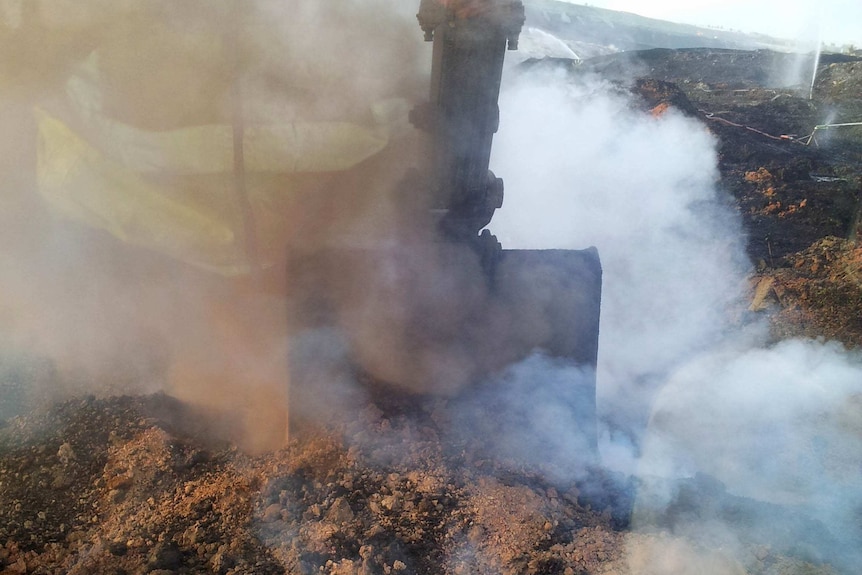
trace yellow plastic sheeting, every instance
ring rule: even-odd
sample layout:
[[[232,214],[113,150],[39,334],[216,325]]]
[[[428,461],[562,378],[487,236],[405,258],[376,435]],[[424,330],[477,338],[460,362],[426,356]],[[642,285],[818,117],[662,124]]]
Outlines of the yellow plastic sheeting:
[[[132,171],[168,175],[190,175],[233,172],[234,168],[234,131],[231,125],[205,125],[160,132],[144,131],[102,116],[93,116],[88,123],[88,136],[94,147]],[[290,124],[271,126],[252,126],[243,131],[244,166],[246,171],[283,173],[344,171],[380,152],[389,142],[382,132],[345,122],[295,122]]]
[[[234,127],[226,124],[206,124],[166,130],[146,130],[113,118],[103,112],[103,94],[98,53],[94,53],[77,67],[66,83],[66,104],[76,127],[44,111],[36,112],[39,135],[38,188],[51,209],[75,220],[106,231],[121,240],[170,255],[182,261],[230,275],[245,273],[252,267],[244,247],[245,229],[235,183]],[[281,125],[254,124],[244,128],[242,142],[247,194],[254,210],[255,234],[275,238],[283,237],[287,219],[281,214],[267,212],[285,204],[279,197],[290,193],[290,185],[284,185],[284,175],[347,171],[382,151],[388,145],[390,125],[405,114],[402,100],[378,102],[371,110],[375,123],[370,127],[344,122],[294,122]]]
[[[68,124],[42,110],[35,111],[39,135],[38,166],[38,188],[50,209],[64,216],[105,231],[123,241],[164,253],[187,263],[229,275],[245,273],[251,268],[243,243],[244,232],[233,172],[232,128],[228,126],[206,126],[162,132],[147,132],[101,117],[95,122],[91,116],[87,131],[97,146],[72,130]],[[347,170],[382,150],[388,142],[379,132],[347,123],[299,123],[283,126],[254,127],[244,134],[248,192],[259,228],[267,221],[267,229],[254,232],[283,237],[283,230],[271,229],[288,220],[281,214],[264,212],[285,205],[279,197],[292,192],[284,177],[292,173],[320,173]]]
[[[288,6],[279,0],[253,0],[246,2],[93,0],[0,0],[0,47],[7,58],[0,58],[0,87],[12,90],[20,101],[45,107],[36,113],[39,143],[37,180],[40,193],[53,211],[110,233],[121,240],[158,251],[205,268],[235,275],[249,269],[242,210],[235,180],[235,127],[231,123],[242,123],[243,172],[261,249],[275,253],[275,246],[291,233],[284,206],[296,207],[290,191],[317,176],[350,170],[383,151],[407,126],[405,101],[390,96],[400,94],[401,76],[354,63],[344,49],[358,34],[338,1],[321,4],[310,1]],[[310,24],[328,23],[317,33]],[[329,27],[333,16],[344,17]]]
[[[124,241],[156,250],[190,263],[231,275],[244,272],[248,267],[237,244],[237,235],[230,223],[197,206],[170,196],[170,186],[153,184],[119,163],[105,157],[72,131],[66,124],[38,109],[36,115],[39,132],[38,181],[39,191],[51,208],[64,216],[105,231]]]
[[[104,154],[120,162],[132,171],[170,175],[189,175],[232,172],[234,168],[234,127],[228,124],[210,123],[166,130],[145,130],[110,117],[103,110],[105,81],[102,77],[101,53],[95,52],[74,70],[66,85],[67,100],[72,110],[86,123],[87,140]],[[377,126],[369,127],[340,121],[319,122],[297,121],[281,124],[248,123],[243,130],[244,169],[248,171],[285,173],[306,172],[331,172],[349,169],[381,151],[388,143],[386,119],[382,117],[388,102],[375,105],[374,115],[378,121]]]

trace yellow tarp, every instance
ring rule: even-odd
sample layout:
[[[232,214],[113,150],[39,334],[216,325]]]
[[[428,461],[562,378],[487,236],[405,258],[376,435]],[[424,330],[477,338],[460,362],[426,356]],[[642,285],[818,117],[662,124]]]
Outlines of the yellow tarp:
[[[121,240],[163,252],[182,260],[231,273],[241,272],[237,246],[237,233],[230,225],[213,214],[207,214],[199,207],[183,201],[168,186],[152,184],[122,164],[103,155],[77,135],[63,122],[41,111],[36,111],[39,132],[38,181],[39,190],[52,209],[65,216],[110,233]]]
[[[39,109],[36,113],[39,133],[38,178],[39,191],[51,208],[68,217],[106,231],[123,241],[159,251],[186,262],[228,274],[244,273],[248,268],[240,217],[220,217],[214,206],[237,205],[233,183],[233,132],[231,126],[205,126],[160,133],[147,133],[113,122],[106,122],[94,145],[75,133],[67,124]],[[346,170],[383,149],[388,141],[366,129],[346,123],[304,124],[250,129],[245,135],[246,171],[251,172],[324,172]],[[208,174],[221,174],[225,177],[211,191],[211,197],[204,203],[187,198],[180,181],[172,185],[169,177]],[[251,206],[259,208],[276,202],[259,197]],[[154,182],[148,175],[159,176]]]
[[[110,118],[103,111],[100,71],[100,57],[95,53],[78,67],[66,86],[69,104],[77,117],[82,118],[86,125],[87,139],[106,156],[136,172],[169,175],[194,175],[232,172],[234,168],[234,126],[222,123],[205,124],[160,131],[142,129]],[[251,172],[272,172],[281,173],[342,171],[350,168],[382,150],[388,144],[385,127],[365,127],[346,122],[311,122],[295,121],[282,124],[250,124],[242,126],[245,169]]]
[[[256,221],[265,223],[256,233],[265,235],[278,225],[279,215],[265,212],[285,204],[278,195],[292,192],[284,179],[291,174],[319,174],[349,170],[382,151],[389,144],[388,105],[340,94],[341,102],[356,104],[344,120],[314,105],[322,88],[338,94],[339,79],[313,63],[313,51],[291,59],[280,40],[291,36],[277,26],[268,26],[264,10],[233,30],[229,3],[215,7],[199,2],[194,15],[171,3],[89,2],[0,0],[0,85],[42,104],[34,108],[38,133],[38,189],[51,211],[110,233],[122,241],[158,251],[194,265],[232,275],[249,270],[235,171],[235,124],[240,124],[247,194]],[[254,74],[254,91],[244,92],[242,83]]]

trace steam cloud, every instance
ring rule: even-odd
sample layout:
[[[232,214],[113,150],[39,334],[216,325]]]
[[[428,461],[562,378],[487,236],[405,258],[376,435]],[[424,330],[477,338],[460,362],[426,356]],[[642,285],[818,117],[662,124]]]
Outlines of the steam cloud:
[[[716,156],[713,139],[699,122],[672,112],[656,119],[636,110],[629,96],[595,78],[573,79],[562,74],[532,72],[514,80],[502,96],[502,120],[493,163],[507,181],[506,203],[490,226],[509,248],[599,247],[604,270],[598,382],[602,464],[640,476],[641,486],[633,520],[641,528],[673,523],[671,508],[682,505],[685,481],[705,482],[695,496],[703,505],[688,512],[694,515],[676,524],[678,535],[731,545],[736,556],[699,554],[677,541],[658,551],[648,551],[634,539],[630,567],[665,574],[696,572],[735,573],[750,557],[741,550],[758,533],[801,520],[783,515],[789,508],[822,523],[772,538],[796,551],[809,545],[809,557],[845,568],[858,565],[859,515],[862,502],[858,471],[862,442],[858,405],[862,392],[862,362],[837,344],[796,340],[769,345],[764,327],[744,319],[745,277],[750,271],[739,221],[716,188]],[[719,504],[710,503],[710,490],[752,505],[749,529],[718,512]],[[566,453],[555,446],[567,429],[539,430],[550,441],[546,451],[535,441],[530,452],[537,462]],[[531,380],[555,381],[555,373],[550,366],[544,377],[530,374]],[[541,401],[541,395],[533,392],[514,401]]]
[[[592,244],[598,247],[604,271],[599,361],[600,395],[609,418],[623,427],[642,421],[662,376],[681,360],[719,340],[733,324],[732,307],[738,303],[748,268],[740,225],[716,193],[716,162],[713,139],[703,126],[674,112],[656,120],[634,107],[631,98],[596,80],[576,85],[547,73],[527,76],[505,93],[502,100],[504,118],[494,156],[499,172],[505,174],[508,192],[505,203],[492,226],[505,246],[516,248],[581,248]]]

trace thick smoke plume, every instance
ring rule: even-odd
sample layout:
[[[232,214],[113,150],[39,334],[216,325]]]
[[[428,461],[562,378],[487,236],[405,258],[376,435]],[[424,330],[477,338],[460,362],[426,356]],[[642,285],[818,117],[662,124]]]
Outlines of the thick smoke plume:
[[[597,245],[604,267],[598,382],[602,463],[640,478],[633,525],[648,530],[663,526],[696,543],[669,540],[664,546],[632,539],[630,566],[637,571],[673,575],[696,572],[738,573],[751,558],[749,544],[766,541],[802,558],[828,562],[845,569],[858,564],[860,493],[857,468],[862,449],[857,403],[862,392],[862,367],[858,358],[832,343],[793,340],[770,346],[763,328],[745,315],[746,277],[750,271],[739,221],[717,188],[715,143],[702,124],[672,111],[656,119],[641,112],[630,95],[598,80],[539,71],[516,79],[503,96],[503,123],[495,151],[496,169],[507,176],[507,202],[491,226],[508,247],[577,247]],[[554,461],[571,426],[550,431],[539,425],[541,437],[554,438],[543,451],[540,442],[521,440],[535,461]],[[555,382],[558,371],[548,365],[544,376],[530,373],[529,380]],[[542,394],[532,389],[512,402],[542,401]],[[700,544],[726,549],[721,553],[697,553]],[[525,366],[512,370],[510,378],[526,372]]]
[[[721,338],[733,321],[732,308],[738,301],[747,270],[740,225],[715,191],[717,175],[713,139],[702,125],[673,111],[656,119],[637,108],[630,96],[596,80],[574,84],[563,77],[543,74],[523,76],[503,97],[504,122],[494,154],[500,171],[506,175],[508,193],[504,207],[491,225],[508,248],[581,248],[594,244],[600,251],[604,273],[599,354],[600,399],[609,419],[624,429],[636,421],[643,423],[660,380],[674,364]]]

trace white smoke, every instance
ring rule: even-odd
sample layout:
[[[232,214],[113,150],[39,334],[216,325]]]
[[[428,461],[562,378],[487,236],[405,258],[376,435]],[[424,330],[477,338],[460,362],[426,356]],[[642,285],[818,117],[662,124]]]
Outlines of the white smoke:
[[[791,343],[765,350],[733,332],[748,268],[739,223],[717,192],[715,143],[702,124],[673,112],[656,119],[637,110],[629,96],[600,81],[574,83],[566,77],[526,75],[503,92],[501,130],[494,147],[494,168],[507,182],[507,201],[491,227],[507,248],[581,248],[596,244],[604,262],[604,286],[598,379],[605,462],[616,467],[684,477],[700,471],[719,478],[736,494],[804,501],[821,519],[841,503],[859,501],[853,466],[859,459],[858,384],[862,370],[838,349],[813,342]],[[122,65],[127,81],[144,79],[153,99],[145,109],[167,114],[158,94],[167,93],[174,117],[190,122],[204,107],[198,94],[179,93],[170,70],[190,84],[207,66],[182,66],[195,58],[149,59],[147,49],[163,48],[150,29],[137,29],[141,44],[129,40],[121,3],[65,2],[41,3],[39,31],[62,27],[83,37],[71,44],[21,45],[36,51],[4,54],[4,64],[17,71],[37,69],[35,56],[52,57],[51,78],[16,90],[15,102],[3,100],[0,178],[3,194],[3,248],[0,271],[2,336],[110,380],[137,357],[132,376],[179,379],[191,393],[234,408],[238,392],[261,397],[249,407],[281,404],[282,302],[260,295],[243,283],[205,278],[91,233],[58,232],[35,193],[35,126],[27,119],[33,105],[61,95],[67,71],[101,41],[111,40],[116,55],[150,66]],[[412,4],[390,0],[353,0],[342,2],[260,2],[251,24],[268,24],[247,49],[261,57],[261,69],[249,70],[245,95],[257,121],[306,117],[349,119],[367,115],[369,104],[386,97],[416,98],[421,53]],[[559,387],[570,381],[572,368],[533,358],[504,375],[502,403],[515,406],[523,396],[537,401],[523,404],[525,424],[538,428],[539,437],[554,437],[562,419],[554,408]],[[310,236],[337,227],[376,201],[348,203],[340,215],[309,194],[298,205],[313,216],[290,231]],[[331,380],[346,406],[354,400],[338,337],[322,332],[308,334],[309,346],[323,341],[332,370],[311,375]],[[162,33],[182,46],[189,37],[183,23],[203,24],[198,11],[159,1],[166,12]],[[11,31],[30,32],[16,2],[4,2],[2,20]],[[507,430],[504,447],[518,456],[517,434]],[[561,443],[550,449],[565,456],[582,447]],[[358,186],[350,180],[341,183],[351,199]],[[155,72],[165,73],[164,83],[153,82]],[[523,382],[549,382],[542,390]],[[718,347],[731,336],[734,346]]]
[[[623,426],[645,419],[657,381],[675,365],[720,338],[733,321],[728,311],[739,297],[747,269],[740,226],[714,190],[717,176],[713,138],[700,123],[673,112],[656,119],[633,107],[631,98],[600,82],[572,83],[561,77],[528,75],[509,88],[502,96],[502,125],[495,147],[494,163],[507,184],[506,202],[491,226],[506,248],[582,248],[592,245],[598,246],[604,272],[598,372],[600,402],[616,423]]]
[[[646,478],[663,477],[668,491],[644,491],[641,508],[666,508],[679,494],[673,482],[706,476],[705,485],[724,485],[728,496],[787,506],[827,526],[823,534],[810,533],[806,542],[781,541],[791,547],[797,544],[844,553],[859,538],[858,519],[862,503],[858,463],[862,458],[862,423],[858,415],[862,388],[862,364],[836,344],[811,341],[791,341],[768,347],[763,326],[743,321],[746,276],[751,273],[739,220],[716,188],[716,143],[700,122],[673,112],[655,118],[637,109],[631,96],[602,82],[540,72],[527,74],[513,82],[501,97],[502,117],[493,163],[507,185],[506,203],[490,226],[507,248],[580,248],[597,245],[604,267],[598,379],[602,463]],[[725,518],[703,515],[685,528],[743,543],[747,535]],[[761,515],[758,506],[756,524],[767,531],[784,520],[776,513]],[[847,564],[851,556],[816,558]],[[688,572],[669,567],[654,572],[670,574]],[[842,552],[830,546],[837,540]]]

